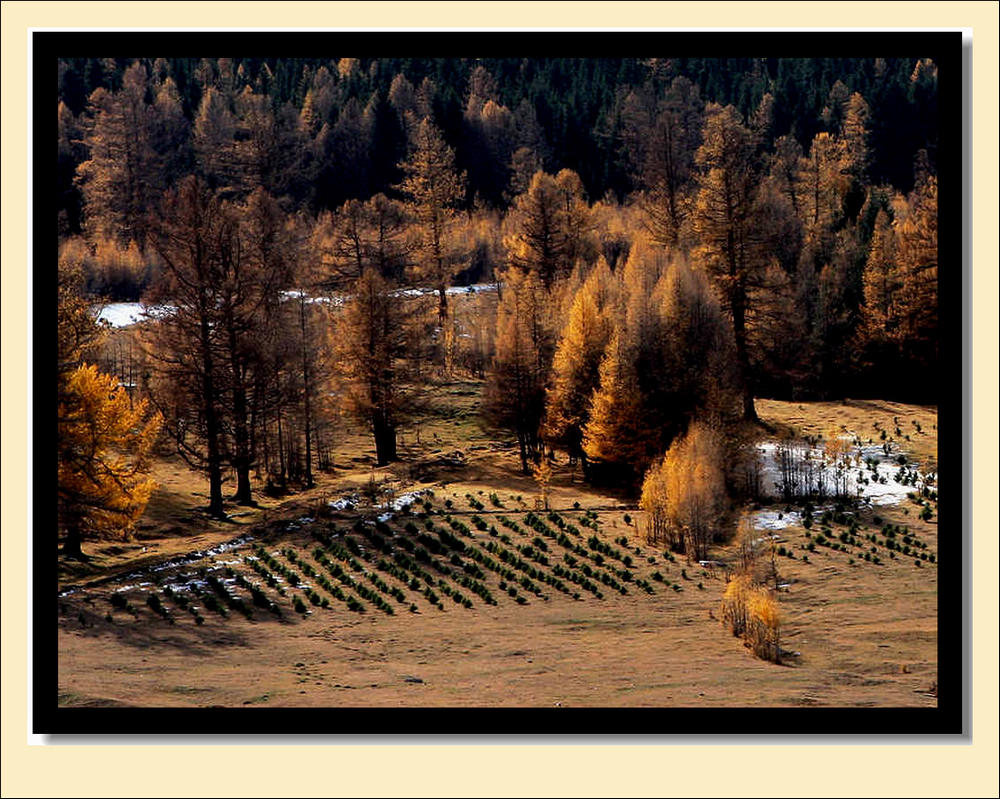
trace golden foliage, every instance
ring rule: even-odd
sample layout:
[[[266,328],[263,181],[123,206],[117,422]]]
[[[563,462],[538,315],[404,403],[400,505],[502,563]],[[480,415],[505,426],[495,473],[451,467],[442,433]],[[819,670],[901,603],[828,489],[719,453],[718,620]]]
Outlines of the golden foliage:
[[[583,195],[582,181],[575,172],[564,168],[555,177],[538,170],[533,176],[527,189],[516,198],[509,217],[511,232],[504,241],[510,263],[521,270],[537,272],[548,291],[560,279],[569,275],[579,260],[592,264],[596,258],[597,248],[594,240],[592,215]]]
[[[532,473],[541,494],[543,506],[547,511],[549,505],[550,486],[553,475],[553,471],[548,459],[543,455],[537,464],[532,468]]]
[[[882,350],[882,356],[915,359],[929,365],[936,361],[938,330],[937,180],[932,175],[922,176],[910,197],[895,196],[892,203],[893,222],[885,211],[879,211],[863,276],[864,302],[859,333],[862,342]]]
[[[574,456],[581,452],[583,429],[589,419],[590,403],[594,390],[598,387],[600,364],[611,334],[611,321],[610,306],[614,299],[616,284],[606,262],[601,258],[582,286],[574,295],[568,318],[554,355],[552,382],[547,395],[546,412],[546,435],[553,440],[566,445]]]
[[[117,384],[116,378],[100,373],[94,365],[82,365],[69,375],[59,401],[59,456],[58,489],[60,520],[68,535],[68,550],[78,552],[79,539],[127,534],[144,510],[155,484],[148,476],[148,458],[161,426],[160,414],[148,415],[145,400],[132,407],[127,391]]]
[[[737,398],[732,339],[705,277],[691,270],[685,262],[639,239],[633,244],[623,274],[618,298],[610,306],[612,332],[598,371],[599,379],[583,434],[583,449],[588,458],[621,465],[639,482],[646,469],[662,453],[695,415],[726,417],[735,413]]]
[[[448,146],[440,131],[428,118],[424,118],[413,132],[412,149],[410,156],[398,165],[406,177],[397,188],[409,199],[412,212],[418,223],[419,257],[414,270],[417,277],[424,280],[437,290],[439,295],[439,317],[443,324],[448,314],[448,303],[446,289],[453,277],[465,267],[462,248],[451,233],[455,217],[453,207],[462,199],[465,189],[465,173],[456,170],[454,150]]]
[[[693,422],[686,434],[674,442],[661,461],[647,472],[639,504],[647,513],[646,538],[650,544],[665,543],[673,549],[685,552],[689,559],[706,559],[708,546],[715,536],[725,508],[726,494],[723,467],[723,448],[720,436],[704,423]]]
[[[780,634],[781,616],[777,601],[773,593],[764,587],[754,584],[751,577],[745,573],[734,577],[728,582],[721,602],[720,613],[723,622],[735,636],[742,637],[746,645],[757,657],[777,663],[781,663]]]

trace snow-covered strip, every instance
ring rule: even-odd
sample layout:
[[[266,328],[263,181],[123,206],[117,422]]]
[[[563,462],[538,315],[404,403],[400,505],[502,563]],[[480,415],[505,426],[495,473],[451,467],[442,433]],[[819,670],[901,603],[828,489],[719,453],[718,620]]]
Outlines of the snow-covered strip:
[[[241,546],[253,540],[253,535],[246,534],[226,542],[221,543],[209,549],[196,551],[153,567],[149,570],[156,573],[209,557],[213,557]]]
[[[314,296],[301,289],[291,289],[282,291],[279,295],[282,300],[301,300],[307,303],[320,303],[338,305],[342,305],[351,295],[338,292]],[[445,289],[446,295],[453,296],[496,292],[496,285],[484,283],[465,286],[450,286]],[[392,292],[393,296],[402,297],[416,297],[437,295],[437,289],[426,287],[399,288]]]
[[[176,310],[175,306],[164,304],[165,305],[148,306],[138,302],[117,302],[101,306],[97,314],[97,321],[106,323],[115,328],[127,327],[148,319],[156,319],[172,313]]]
[[[151,306],[136,302],[116,302],[100,306],[97,312],[97,321],[106,323],[115,328],[124,328],[148,319],[156,319],[176,311],[176,307],[168,304]],[[307,304],[317,303],[338,306],[342,305],[349,295],[338,293],[314,296],[301,289],[290,289],[279,292],[280,300],[301,300]],[[483,283],[466,286],[453,286],[446,288],[446,294],[450,296],[496,292],[496,284]],[[437,293],[436,289],[424,287],[416,287],[395,290],[393,296],[408,297],[430,296]]]
[[[192,588],[204,589],[210,586],[206,580],[198,579],[191,579],[180,582],[174,582],[165,584],[164,587],[169,589],[174,592],[186,592],[191,591]]]
[[[496,284],[488,283],[482,284],[473,284],[466,286],[450,286],[445,289],[446,295],[453,296],[459,295],[487,293],[496,291]],[[413,287],[415,288],[399,289],[393,293],[398,296],[407,296],[411,297],[422,296],[437,294],[437,289],[425,287]]]
[[[279,297],[282,301],[291,300],[301,300],[306,304],[312,304],[316,303],[334,305],[342,305],[345,299],[344,295],[336,293],[328,295],[324,295],[314,296],[303,290],[299,289],[292,289],[279,292]]]

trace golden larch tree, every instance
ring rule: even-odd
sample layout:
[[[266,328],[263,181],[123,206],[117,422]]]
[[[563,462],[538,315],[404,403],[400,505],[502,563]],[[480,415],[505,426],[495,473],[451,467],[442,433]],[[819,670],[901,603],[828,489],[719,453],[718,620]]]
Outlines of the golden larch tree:
[[[914,355],[927,366],[934,366],[937,358],[938,304],[938,265],[937,230],[938,190],[936,177],[928,176],[914,189],[909,202],[909,211],[897,226],[897,257],[901,280],[900,293],[901,319],[901,333],[907,347],[914,349]]]
[[[651,437],[647,419],[643,411],[642,396],[634,366],[634,360],[623,339],[622,333],[616,330],[612,335],[599,366],[599,385],[592,395],[588,420],[582,433],[582,449],[588,459],[611,464],[623,464],[627,469],[648,462]]]
[[[563,330],[554,355],[551,384],[547,394],[545,434],[550,440],[566,447],[572,458],[583,457],[586,471],[586,461],[582,446],[583,430],[589,419],[590,403],[594,390],[598,387],[600,363],[612,332],[611,306],[617,297],[616,282],[605,260],[601,258],[578,291],[574,295],[567,322]]]
[[[408,199],[414,216],[418,222],[421,246],[419,251],[420,259],[415,269],[417,278],[430,284],[439,295],[439,320],[443,328],[448,315],[447,289],[453,277],[464,268],[461,252],[449,235],[454,219],[454,207],[462,201],[465,189],[465,175],[456,170],[454,150],[447,144],[438,128],[427,117],[414,130],[411,155],[398,165],[404,174],[404,179],[398,188]]]
[[[155,483],[148,475],[150,453],[162,424],[159,415],[149,415],[145,399],[132,407],[128,393],[113,376],[101,374],[94,365],[82,365],[70,374],[60,394],[58,432],[59,450],[58,501],[60,525],[66,533],[64,555],[83,559],[82,540],[127,535],[144,510]]]
[[[889,342],[897,336],[899,324],[898,314],[899,293],[901,282],[896,262],[896,252],[895,231],[890,218],[884,209],[880,209],[877,214],[873,233],[863,275],[864,304],[862,310],[862,329],[864,337],[873,342]]]
[[[57,505],[59,526],[65,534],[64,555],[86,560],[81,548],[83,540],[127,534],[145,507],[154,484],[148,477],[148,457],[160,429],[160,416],[149,414],[145,400],[133,406],[126,389],[118,385],[117,378],[100,373],[96,367],[85,362],[102,336],[102,328],[97,325],[83,293],[82,267],[72,251],[61,252],[58,267],[57,360],[58,454]]]

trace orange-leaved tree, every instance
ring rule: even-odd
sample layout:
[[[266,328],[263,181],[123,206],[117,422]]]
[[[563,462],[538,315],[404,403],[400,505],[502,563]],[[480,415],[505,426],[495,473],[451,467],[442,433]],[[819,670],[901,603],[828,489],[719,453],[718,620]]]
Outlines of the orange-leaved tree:
[[[554,442],[566,446],[572,458],[582,458],[586,472],[586,456],[582,448],[583,430],[589,420],[591,398],[599,383],[600,365],[612,333],[611,308],[617,298],[617,285],[606,261],[602,257],[582,285],[574,294],[568,317],[555,351],[551,382],[546,399],[546,433]]]
[[[144,510],[155,484],[148,474],[148,458],[161,426],[159,414],[149,415],[145,399],[131,408],[127,391],[119,385],[115,377],[100,373],[94,365],[84,364],[70,373],[60,393],[58,420],[59,445],[58,499],[60,522],[66,533],[65,556],[82,559],[81,544],[83,540],[127,534]]]
[[[652,543],[665,543],[673,549],[686,553],[689,559],[706,559],[709,545],[716,536],[725,507],[726,497],[723,460],[724,456],[721,438],[710,426],[696,421],[691,424],[686,434],[675,441],[659,464],[653,466],[646,475],[640,505],[648,514],[647,538]]]

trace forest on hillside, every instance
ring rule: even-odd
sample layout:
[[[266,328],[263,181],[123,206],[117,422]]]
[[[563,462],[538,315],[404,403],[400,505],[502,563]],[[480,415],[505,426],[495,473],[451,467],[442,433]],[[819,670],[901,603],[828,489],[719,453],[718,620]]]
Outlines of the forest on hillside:
[[[726,432],[756,422],[755,397],[796,399],[883,396],[911,402],[934,401],[937,358],[937,68],[930,59],[106,59],[60,61],[58,94],[60,507],[76,538],[135,519],[151,489],[141,465],[164,441],[208,475],[212,514],[223,514],[223,473],[236,474],[236,502],[251,503],[254,490],[284,490],[291,481],[310,485],[345,414],[372,433],[378,465],[397,460],[397,432],[420,411],[427,386],[457,372],[483,380],[483,414],[516,438],[524,472],[545,470],[547,451],[562,450],[591,478],[670,495],[677,473],[698,471],[697,495],[711,506],[734,480]],[[156,313],[112,350],[92,311],[99,302],[140,299]],[[112,479],[81,480],[80,451],[133,450],[137,458],[107,467]]]

